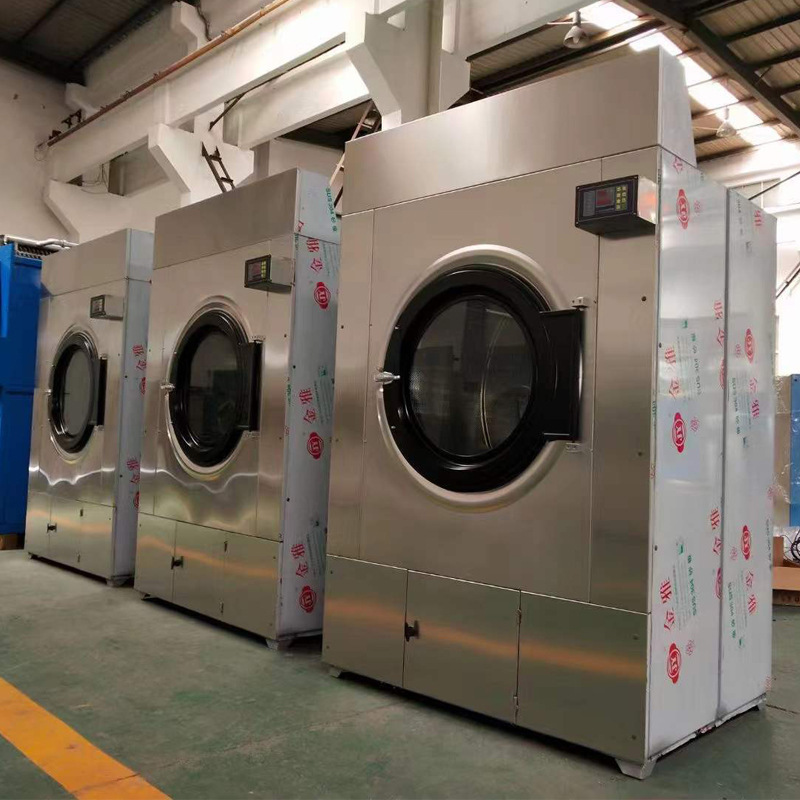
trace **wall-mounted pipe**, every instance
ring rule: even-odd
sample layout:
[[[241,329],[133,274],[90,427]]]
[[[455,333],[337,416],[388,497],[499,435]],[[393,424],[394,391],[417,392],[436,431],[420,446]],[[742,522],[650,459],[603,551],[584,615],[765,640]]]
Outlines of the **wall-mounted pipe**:
[[[235,25],[227,29],[201,47],[155,74],[149,79],[126,92],[118,98],[66,131],[48,140],[47,145],[51,147],[128,100],[140,94],[217,47],[248,28],[292,0],[274,0]]]
[[[61,239],[52,238],[41,240],[37,240],[12,234],[0,234],[0,245],[12,243],[36,247],[54,252],[78,246],[77,244]]]

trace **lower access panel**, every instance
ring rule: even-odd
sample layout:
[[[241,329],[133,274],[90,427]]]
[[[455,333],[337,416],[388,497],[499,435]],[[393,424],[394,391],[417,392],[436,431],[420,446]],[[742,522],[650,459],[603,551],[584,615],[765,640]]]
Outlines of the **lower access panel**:
[[[640,763],[645,760],[646,735],[646,683],[647,675],[648,615],[522,592],[519,661],[519,709],[517,721],[521,726],[593,748],[616,757]]]
[[[277,590],[279,542],[228,532],[223,579],[222,598],[222,619],[227,623],[267,637],[276,637],[275,625]]]
[[[78,542],[80,563],[80,569],[102,577],[109,578],[113,576],[113,557],[112,553],[114,509],[108,506],[93,504],[81,503],[78,512],[80,526]]]
[[[38,556],[47,557],[49,540],[48,529],[50,522],[51,496],[33,492],[28,494],[28,501],[26,519],[26,529],[25,544],[27,552]]]
[[[520,592],[491,586],[409,571],[406,616],[406,643],[403,688],[512,722],[515,718]]]
[[[226,533],[219,530],[178,522],[176,532],[175,562],[173,582],[173,602],[181,606],[215,619],[222,619],[222,598],[224,571]]]
[[[173,592],[173,574],[172,563],[175,547],[176,522],[147,514],[140,513],[138,517],[138,527],[135,578],[134,586],[139,592],[171,601]]]
[[[81,503],[53,496],[51,508],[50,531],[47,557],[60,563],[80,569],[80,533],[81,521],[79,515]]]
[[[327,559],[323,635],[323,660],[338,668],[360,674],[398,686],[402,686],[403,676],[404,628],[407,580],[407,570],[329,555]]]

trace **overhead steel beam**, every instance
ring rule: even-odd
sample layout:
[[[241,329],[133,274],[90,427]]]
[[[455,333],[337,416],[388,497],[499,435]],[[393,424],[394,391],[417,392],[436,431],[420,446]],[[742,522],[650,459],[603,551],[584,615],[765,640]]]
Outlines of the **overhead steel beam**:
[[[795,83],[780,87],[776,90],[783,96],[799,91],[800,91],[800,81]]]
[[[61,7],[69,0],[55,0],[55,2],[50,5],[16,40],[17,45],[21,43],[35,31]]]
[[[686,9],[691,17],[697,18],[741,4],[747,0],[708,0]],[[669,4],[675,5],[674,1]]]
[[[794,22],[800,21],[800,10],[781,16],[761,24],[753,26],[725,36],[723,38],[726,43],[731,43],[763,33],[767,32]]]
[[[755,70],[767,68],[800,58],[800,49],[795,49],[769,58],[754,62],[748,62],[748,65]]]
[[[562,47],[553,52],[544,54],[504,69],[473,82],[473,88],[482,93],[487,94],[498,92],[540,76],[590,55],[608,51],[626,44],[635,37],[664,28],[663,23],[657,19],[648,19],[638,24],[630,24],[621,29],[615,28],[593,37],[586,46],[579,49],[570,49]]]
[[[781,122],[789,127],[793,134],[800,135],[800,112],[783,99],[780,90],[769,85],[757,74],[752,65],[745,62],[729,49],[722,39],[702,22],[668,0],[634,0],[635,5],[647,13],[653,14],[665,23],[685,29],[688,36],[723,67],[728,75],[742,85],[752,96],[756,98]]]
[[[104,36],[78,57],[70,66],[75,69],[83,69],[96,58],[122,40],[128,35],[148,21],[164,8],[170,5],[172,0],[150,0],[146,5]],[[192,5],[194,0],[188,0]]]
[[[0,58],[13,62],[53,79],[65,82],[78,82],[83,78],[80,73],[39,54],[31,51],[17,44],[0,40]]]

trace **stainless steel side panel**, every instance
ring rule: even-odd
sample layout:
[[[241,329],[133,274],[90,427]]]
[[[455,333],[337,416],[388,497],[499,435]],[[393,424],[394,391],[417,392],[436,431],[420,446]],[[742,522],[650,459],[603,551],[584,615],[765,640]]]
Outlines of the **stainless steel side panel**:
[[[177,526],[175,554],[177,559],[183,558],[182,566],[176,566],[174,571],[173,602],[179,605],[216,619],[222,619],[221,607],[224,576],[225,554],[224,550],[226,534],[221,531],[178,522]]]
[[[221,618],[227,623],[267,637],[273,637],[275,633],[276,607],[278,592],[278,556],[280,545],[273,541],[235,534],[227,534],[226,539],[227,543],[222,590],[222,609]]]
[[[367,389],[363,494],[359,556],[366,560],[495,585],[587,600],[589,593],[590,486],[592,467],[593,410],[597,279],[597,237],[574,228],[575,186],[600,180],[600,162],[591,162],[383,209],[375,214]],[[561,453],[539,483],[504,504],[487,498],[481,508],[467,507],[448,497],[435,498],[423,490],[381,431],[378,413],[383,401],[371,371],[381,366],[397,313],[434,262],[460,248],[491,244],[512,249],[535,261],[564,298],[589,298],[584,320],[584,350],[580,444]]]
[[[644,760],[646,741],[648,615],[537,595],[522,593],[521,604],[522,612],[519,649],[519,712],[516,721],[522,726],[593,748],[620,758],[640,763]]]
[[[412,636],[406,644],[403,683],[404,688],[511,722],[515,720],[520,593],[516,591],[409,571],[405,625],[418,626],[418,636]]]
[[[339,668],[357,673],[397,686],[403,685],[404,629],[407,576],[407,570],[329,555],[327,561],[323,634],[323,661]]]
[[[339,307],[336,358],[336,384],[334,414],[334,434],[331,467],[327,544],[329,553],[358,558],[364,457],[364,416],[368,390],[368,355],[373,231],[374,213],[366,212],[345,217],[343,221],[342,257],[340,273]]]
[[[171,601],[173,596],[173,577],[172,560],[175,550],[175,539],[177,523],[173,520],[168,520],[140,512],[138,519],[138,528],[135,579],[134,586],[140,592]]]
[[[47,527],[50,521],[51,499],[50,495],[37,492],[29,492],[28,497],[26,518],[25,541],[26,551],[32,554],[47,557],[49,550],[49,538]]]
[[[592,485],[591,599],[591,603],[646,612],[648,607],[649,563],[650,464],[654,457],[650,451],[654,373],[654,354],[657,311],[657,240],[655,234],[623,238],[597,237],[600,255],[598,299],[594,458]],[[658,177],[659,150],[653,149],[602,160],[602,179],[638,174],[655,181]]]

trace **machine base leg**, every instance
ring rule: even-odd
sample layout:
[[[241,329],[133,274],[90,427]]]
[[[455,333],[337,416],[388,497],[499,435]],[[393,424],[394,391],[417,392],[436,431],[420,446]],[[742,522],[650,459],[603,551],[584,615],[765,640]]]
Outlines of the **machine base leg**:
[[[621,772],[627,776],[642,780],[647,779],[652,773],[657,759],[648,760],[643,764],[627,761],[620,759],[616,759],[617,764]]]
[[[293,637],[282,638],[280,639],[275,639],[267,637],[265,640],[267,646],[269,650],[281,652],[287,650],[293,642]]]
[[[118,588],[123,586],[127,583],[129,579],[125,577],[118,577],[114,578],[106,579],[106,582],[109,587]]]
[[[759,702],[757,703],[756,707],[758,711],[762,713],[766,711],[767,705],[766,698],[764,698]]]
[[[339,668],[331,666],[328,670],[329,675],[334,678],[339,678],[343,674],[343,670]]]

